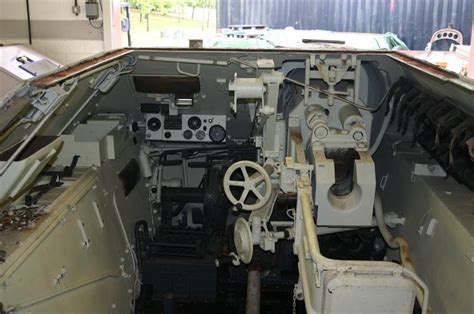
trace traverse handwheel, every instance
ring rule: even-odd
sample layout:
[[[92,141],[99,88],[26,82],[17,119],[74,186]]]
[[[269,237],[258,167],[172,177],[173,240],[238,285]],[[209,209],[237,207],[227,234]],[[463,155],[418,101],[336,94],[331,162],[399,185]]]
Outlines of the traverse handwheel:
[[[263,167],[256,163],[251,161],[240,161],[231,165],[226,171],[223,182],[225,194],[231,203],[242,209],[251,211],[259,209],[267,203],[271,195],[271,184],[270,177],[266,170]]]

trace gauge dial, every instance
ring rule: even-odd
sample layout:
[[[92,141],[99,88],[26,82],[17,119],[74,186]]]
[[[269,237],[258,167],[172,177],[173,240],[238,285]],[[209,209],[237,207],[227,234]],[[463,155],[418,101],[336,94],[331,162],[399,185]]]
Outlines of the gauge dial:
[[[218,125],[216,124],[211,127],[209,131],[209,137],[211,140],[212,141],[216,143],[222,142],[225,138],[226,136],[226,132],[224,128],[220,125]]]
[[[158,118],[154,117],[152,118],[150,118],[147,122],[147,128],[151,131],[158,131],[161,127],[161,122]]]
[[[196,116],[193,116],[188,119],[188,127],[192,130],[196,130],[200,128],[202,124],[202,122],[200,118]]]
[[[200,130],[198,130],[195,135],[198,140],[203,140],[205,139],[205,135],[206,135],[204,131]]]
[[[183,132],[183,136],[186,140],[190,140],[192,138],[193,134],[191,130],[187,130]]]

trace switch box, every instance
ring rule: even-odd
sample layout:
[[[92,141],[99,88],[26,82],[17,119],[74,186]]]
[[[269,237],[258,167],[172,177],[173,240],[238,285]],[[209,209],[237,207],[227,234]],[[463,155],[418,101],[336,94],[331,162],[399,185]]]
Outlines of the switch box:
[[[76,5],[72,6],[72,13],[76,15],[77,16],[79,15],[81,10],[79,5]]]
[[[91,20],[94,20],[98,18],[99,16],[99,5],[97,2],[93,1],[87,1],[85,4],[86,13],[86,17]]]

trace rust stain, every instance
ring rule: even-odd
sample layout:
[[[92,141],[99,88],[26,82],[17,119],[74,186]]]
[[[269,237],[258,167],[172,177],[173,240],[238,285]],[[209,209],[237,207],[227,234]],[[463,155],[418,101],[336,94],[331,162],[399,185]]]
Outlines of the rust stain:
[[[120,49],[109,51],[95,58],[84,60],[71,66],[67,66],[53,73],[32,81],[36,85],[46,87],[54,84],[58,81],[79,73],[96,67],[106,62],[136,51],[149,52],[164,52],[169,51],[192,52],[243,53],[242,52],[248,53],[250,52],[263,53],[339,53],[346,53],[365,54],[369,53],[374,54],[387,54],[387,51],[361,51],[346,49],[348,50],[342,49],[335,50],[331,49],[323,50],[285,49],[269,49],[265,50],[253,49],[233,49],[211,48],[189,49],[191,48],[120,48]]]
[[[66,78],[70,76],[96,67],[106,62],[127,54],[133,51],[133,49],[127,48],[121,48],[123,49],[114,50],[92,59],[87,59],[80,62],[69,67],[65,67],[65,68],[59,71],[33,81],[37,85],[49,86],[55,83],[59,80]]]
[[[304,49],[267,49],[263,50],[253,49],[227,49],[205,48],[196,49],[184,48],[122,48],[107,52],[95,58],[83,60],[82,62],[70,66],[51,74],[32,81],[35,84],[42,86],[49,86],[54,84],[61,80],[73,75],[93,68],[124,55],[137,51],[148,52],[164,52],[168,51],[185,52],[204,52],[229,53],[270,53],[289,54],[294,53],[298,54],[311,53],[315,54],[330,53],[348,53],[360,55],[384,55],[390,57],[395,60],[402,62],[415,68],[429,73],[441,78],[451,79],[460,77],[456,73],[450,72],[437,66],[422,60],[420,60],[402,52],[394,51],[371,51],[348,49],[322,49],[318,50]]]
[[[428,72],[440,78],[451,79],[455,78],[459,78],[459,75],[453,72],[448,71],[436,65],[430,63],[426,61],[418,59],[405,53],[396,51],[391,53],[390,56],[391,58],[404,63],[411,66],[423,71]]]
[[[414,264],[412,259],[408,256],[405,257],[405,263],[403,264],[408,264],[412,265]]]
[[[13,211],[4,210],[4,211],[0,213],[0,232],[8,230],[15,231],[19,231],[27,233],[31,233],[35,228],[45,220],[48,215],[49,214],[39,207],[38,209],[34,208],[30,208],[20,209]]]
[[[296,144],[300,144],[303,141],[301,133],[299,129],[294,129],[293,127],[290,131],[290,135],[293,140]]]

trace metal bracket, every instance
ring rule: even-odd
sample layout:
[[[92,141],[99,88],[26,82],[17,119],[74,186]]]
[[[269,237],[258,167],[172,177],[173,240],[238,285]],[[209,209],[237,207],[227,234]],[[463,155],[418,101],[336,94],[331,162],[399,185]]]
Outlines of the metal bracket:
[[[411,175],[411,182],[415,182],[417,176],[421,176],[440,177],[446,177],[446,173],[440,165],[436,164],[430,164],[414,163],[413,169]]]
[[[82,236],[81,247],[85,249],[89,248],[90,246],[90,240],[87,235],[85,229],[83,220],[77,219],[77,223],[80,230]]]
[[[75,87],[77,84],[76,80],[71,87],[67,91],[63,88],[65,84],[61,85],[57,85],[42,91],[36,96],[32,99],[31,104],[36,110],[28,114],[28,118],[34,122],[39,120],[45,115],[46,115],[56,108],[63,98],[69,94]]]
[[[304,164],[295,162],[293,158],[291,157],[286,157],[285,160],[286,167],[289,169],[291,169],[299,171],[306,171],[310,172],[313,170],[314,166],[310,164]]]

